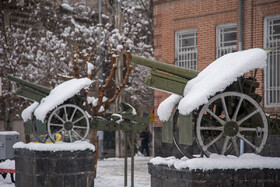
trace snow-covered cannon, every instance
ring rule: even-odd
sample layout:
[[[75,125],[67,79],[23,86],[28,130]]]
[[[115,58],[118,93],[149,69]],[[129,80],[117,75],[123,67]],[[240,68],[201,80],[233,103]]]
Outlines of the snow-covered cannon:
[[[191,158],[196,153],[187,148],[196,141],[202,153],[208,156],[213,153],[226,155],[230,154],[240,156],[240,147],[245,146],[245,152],[250,152],[258,154],[262,151],[267,140],[269,129],[269,119],[264,112],[259,104],[263,98],[256,91],[260,84],[256,81],[257,68],[264,68],[266,65],[267,53],[271,50],[255,49],[249,50],[228,54],[216,60],[201,72],[174,66],[132,55],[131,61],[137,64],[143,65],[152,68],[152,72],[146,79],[146,84],[151,87],[164,91],[174,93],[160,104],[157,112],[161,121],[163,121],[162,132],[162,141],[170,143],[175,142],[175,144],[184,155]],[[274,124],[280,124],[278,120],[274,118]]]
[[[37,141],[44,143],[48,140],[54,142],[58,141],[71,142],[79,140],[84,140],[87,138],[90,128],[97,130],[112,131],[120,130],[131,131],[143,131],[147,126],[148,119],[136,115],[134,108],[130,105],[125,103],[121,104],[123,111],[105,118],[101,116],[91,116],[87,108],[86,99],[84,96],[84,89],[87,89],[91,85],[93,81],[87,78],[75,79],[68,80],[52,89],[36,84],[21,79],[13,76],[8,76],[8,79],[18,84],[19,88],[17,92],[18,95],[33,101],[35,102],[22,112],[22,117],[25,123],[25,133],[29,134],[33,133]]]

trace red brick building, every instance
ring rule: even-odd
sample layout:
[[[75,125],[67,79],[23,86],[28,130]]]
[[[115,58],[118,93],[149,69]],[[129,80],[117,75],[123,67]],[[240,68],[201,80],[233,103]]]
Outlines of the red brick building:
[[[217,58],[229,52],[253,48],[263,48],[279,46],[280,42],[280,0],[153,0],[154,6],[154,36],[155,56],[156,60],[201,71]],[[261,104],[267,113],[280,113],[280,58],[279,60],[280,48],[268,56],[268,67],[264,70],[258,70],[257,79],[260,83],[260,87],[257,91],[263,98]],[[158,91],[153,92],[155,96],[154,104],[156,108],[169,94]],[[159,132],[156,128],[162,126],[156,114],[155,127],[155,132]],[[241,28],[242,32],[238,32]]]

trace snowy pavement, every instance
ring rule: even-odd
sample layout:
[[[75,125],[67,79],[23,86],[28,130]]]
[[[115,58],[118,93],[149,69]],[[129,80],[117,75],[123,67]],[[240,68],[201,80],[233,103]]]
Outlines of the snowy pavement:
[[[95,187],[120,187],[124,186],[124,159],[122,158],[109,158],[102,161],[98,161],[97,176],[95,180]],[[134,173],[134,186],[137,187],[149,187],[150,185],[150,174],[148,173],[148,169],[147,164],[151,159],[151,157],[143,157],[137,156],[135,157],[134,168],[135,166]],[[131,165],[131,160],[132,159],[128,158],[128,179],[127,177],[128,186],[130,186],[131,182],[131,177],[130,179],[131,173],[130,167]]]
[[[97,176],[95,180],[95,187],[120,187],[124,186],[124,159],[122,158],[110,158],[100,161],[98,161],[97,168]],[[135,168],[134,173],[134,186],[137,187],[149,187],[150,185],[150,174],[148,173],[148,169],[147,164],[151,159],[151,157],[143,157],[137,156],[136,155],[134,164]],[[3,187],[15,187],[15,185],[11,183],[11,182],[9,174],[4,180],[1,174],[0,176],[0,186]],[[130,186],[131,182],[131,177],[130,179],[131,173],[130,168],[131,164],[131,160],[132,159],[128,158],[128,186]]]

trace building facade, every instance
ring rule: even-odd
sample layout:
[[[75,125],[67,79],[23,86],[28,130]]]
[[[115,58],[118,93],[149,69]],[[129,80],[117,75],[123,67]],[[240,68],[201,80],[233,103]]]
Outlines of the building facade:
[[[159,61],[201,71],[217,58],[227,53],[254,48],[266,48],[280,46],[280,0],[171,0],[154,0],[154,37],[155,59]],[[280,50],[279,48],[268,55],[268,64],[266,70],[259,70],[256,77],[260,85],[256,92],[263,97],[261,104],[266,113],[280,113],[280,62],[279,58]],[[161,128],[162,124],[159,120],[156,113],[156,118],[154,123],[156,135],[156,144],[163,146],[161,142]],[[154,91],[154,104],[156,108],[169,94],[159,91]],[[161,149],[156,147],[156,155],[163,154]]]

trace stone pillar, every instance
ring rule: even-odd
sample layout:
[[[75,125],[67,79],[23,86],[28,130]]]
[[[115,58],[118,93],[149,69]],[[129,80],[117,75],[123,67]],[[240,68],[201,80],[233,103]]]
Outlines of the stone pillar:
[[[237,169],[239,170],[231,169],[224,169],[202,170],[199,169],[195,170],[190,170],[187,168],[178,170],[173,166],[169,167],[166,165],[154,165],[148,162],[148,171],[151,175],[151,187],[159,187],[157,186],[166,187],[186,187],[184,186],[193,187],[203,187],[232,186],[241,187],[262,186],[269,187],[280,186],[280,169],[270,169],[266,168],[262,169],[255,168],[249,169]]]
[[[69,186],[74,187],[94,187],[94,164],[95,152],[88,149],[84,150],[70,151],[37,151],[31,150],[24,148],[16,148],[15,151],[16,184],[17,187],[63,187]]]

